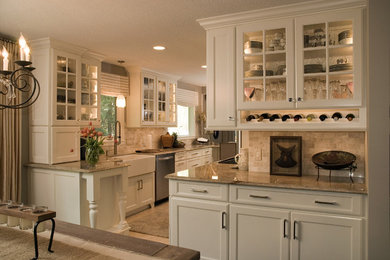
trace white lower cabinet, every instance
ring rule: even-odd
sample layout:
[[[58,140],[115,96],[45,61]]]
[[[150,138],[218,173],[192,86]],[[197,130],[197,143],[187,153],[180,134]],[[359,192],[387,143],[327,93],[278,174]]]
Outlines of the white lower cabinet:
[[[309,260],[313,259],[320,260],[357,260],[362,259],[362,255],[363,245],[362,241],[363,220],[359,218],[340,216],[330,216],[323,214],[299,213],[291,212],[292,231],[291,242],[291,260]]]
[[[229,227],[230,227],[229,259],[258,260],[258,259],[277,260],[289,260],[289,232],[288,228],[289,216],[290,215],[288,210],[269,209],[255,206],[230,205]]]
[[[184,198],[175,197],[171,197],[170,202],[170,244],[173,245],[192,249],[200,251],[201,259],[205,259],[209,260],[214,259],[228,259],[228,203],[204,200]]]
[[[126,207],[126,213],[130,212],[141,207],[146,205],[150,205],[150,207],[154,207],[154,172],[128,178],[127,200]]]
[[[274,260],[359,260],[366,259],[366,241],[364,237],[367,224],[366,217],[366,211],[367,199],[365,195],[359,194],[335,192],[309,191],[279,188],[271,188],[241,185],[175,180],[170,179],[170,241],[172,245],[185,247],[200,251],[201,259],[255,260],[259,259]]]

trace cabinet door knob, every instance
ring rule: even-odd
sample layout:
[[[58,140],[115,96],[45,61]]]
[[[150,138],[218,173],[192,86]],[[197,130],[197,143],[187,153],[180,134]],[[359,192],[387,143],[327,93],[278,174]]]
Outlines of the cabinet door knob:
[[[302,102],[303,100],[303,98],[302,97],[298,97],[298,102]]]
[[[73,153],[74,151],[74,149],[70,149],[70,152]]]
[[[290,98],[292,97],[288,98],[288,101],[291,102],[296,102],[295,98]]]
[[[235,118],[231,116],[229,116],[228,119],[230,121],[235,121]]]

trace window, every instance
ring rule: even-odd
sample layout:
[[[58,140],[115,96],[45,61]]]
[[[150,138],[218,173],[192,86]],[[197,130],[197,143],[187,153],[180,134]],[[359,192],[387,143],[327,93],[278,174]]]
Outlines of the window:
[[[189,107],[177,105],[177,127],[172,127],[168,128],[168,131],[171,135],[174,131],[175,132],[180,136],[195,136],[195,108],[193,107]]]
[[[117,117],[116,112],[116,97],[101,95],[101,126],[98,130],[102,132],[104,136],[108,136],[109,135],[114,136],[116,117]]]

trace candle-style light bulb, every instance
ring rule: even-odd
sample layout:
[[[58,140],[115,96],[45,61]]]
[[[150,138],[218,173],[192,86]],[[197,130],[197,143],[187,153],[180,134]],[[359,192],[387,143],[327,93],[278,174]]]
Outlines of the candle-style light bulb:
[[[2,51],[3,61],[3,70],[8,70],[8,62],[9,64],[8,55],[9,55],[8,52],[4,46],[3,47]]]
[[[25,39],[21,33],[21,35],[19,39],[20,53],[20,60],[25,60],[25,48],[27,44]]]
[[[25,55],[25,59],[26,61],[30,61],[30,49],[28,45],[26,44],[25,48],[24,49]]]

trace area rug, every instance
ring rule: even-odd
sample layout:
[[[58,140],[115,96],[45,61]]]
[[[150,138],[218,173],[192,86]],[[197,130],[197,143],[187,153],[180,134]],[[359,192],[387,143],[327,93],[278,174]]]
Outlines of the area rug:
[[[23,260],[35,257],[33,234],[31,230],[27,231],[22,231],[17,229],[4,226],[0,226],[0,259],[9,259],[15,260],[19,259]],[[54,239],[52,247],[53,253],[49,253],[47,249],[48,247],[49,239],[38,235],[39,255],[39,259],[88,259],[98,260],[102,259],[113,260],[118,258],[114,258],[84,249],[72,246],[66,244],[55,240],[56,234],[54,234]]]
[[[153,208],[145,210],[135,215],[128,217],[127,221],[130,227],[130,231],[151,235],[156,236],[168,238],[169,236],[169,202],[165,202]]]

